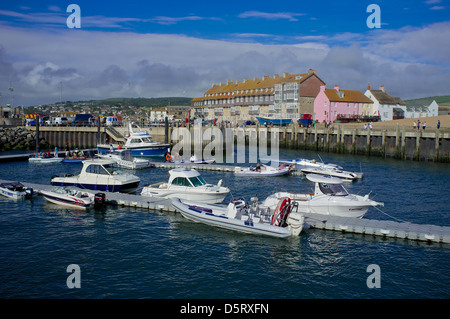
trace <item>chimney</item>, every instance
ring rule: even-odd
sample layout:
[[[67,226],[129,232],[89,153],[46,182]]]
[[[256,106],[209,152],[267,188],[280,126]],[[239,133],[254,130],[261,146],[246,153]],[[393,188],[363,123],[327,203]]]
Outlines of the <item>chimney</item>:
[[[276,79],[280,76],[278,74],[274,74],[273,79]]]
[[[229,79],[227,79],[227,85],[230,85],[233,81]]]
[[[325,91],[326,87],[325,85],[321,85],[320,87],[320,91],[323,92]]]
[[[317,74],[317,71],[312,69],[309,69],[308,71],[308,75],[315,74]]]
[[[384,85],[380,85],[380,90],[383,92],[385,92],[385,88]]]
[[[336,83],[334,89],[337,91],[339,91],[339,87]]]
[[[284,72],[283,75],[284,78],[288,77],[290,74],[286,72]]]
[[[262,79],[264,81],[268,79],[270,77],[266,76],[263,76]]]
[[[368,90],[372,89],[370,87],[370,83],[368,83],[367,90]]]

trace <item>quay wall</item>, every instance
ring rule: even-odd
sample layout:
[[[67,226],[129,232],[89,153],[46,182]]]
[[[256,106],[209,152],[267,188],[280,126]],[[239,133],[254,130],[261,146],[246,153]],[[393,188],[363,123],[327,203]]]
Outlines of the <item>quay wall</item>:
[[[238,134],[245,134],[247,145],[251,137],[265,135],[269,147],[273,134],[278,134],[280,148],[307,150],[348,154],[356,154],[392,158],[403,160],[450,162],[450,129],[430,129],[426,131],[419,131],[399,125],[387,128],[375,128],[371,130],[347,127],[341,123],[332,128],[317,127],[309,128],[299,127],[295,125],[268,128],[257,125],[257,126],[240,127],[231,129],[236,141]],[[51,145],[61,148],[68,144],[70,148],[95,148],[98,143],[113,143],[119,141],[117,135],[125,136],[128,132],[126,127],[115,128],[115,134],[105,127],[44,127],[39,127],[39,137]],[[161,126],[157,127],[146,128],[156,141],[164,142],[166,139],[174,144],[179,141],[171,139],[175,128]],[[202,145],[205,146],[211,143],[212,137],[205,139],[205,132],[209,127],[202,127]],[[190,130],[192,143],[194,143],[194,126]],[[224,137],[226,128],[219,128]],[[35,131],[35,127],[30,127],[29,130]]]

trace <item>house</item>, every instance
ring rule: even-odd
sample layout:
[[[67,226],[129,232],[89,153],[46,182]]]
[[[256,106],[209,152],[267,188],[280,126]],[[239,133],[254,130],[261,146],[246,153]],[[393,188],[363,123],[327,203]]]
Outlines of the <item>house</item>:
[[[373,101],[367,97],[362,92],[355,90],[341,90],[337,84],[333,89],[326,89],[325,85],[322,85],[319,92],[314,101],[314,118],[319,122],[333,122],[338,118],[356,118],[373,112]]]
[[[371,89],[370,84],[369,84],[366,91],[364,95],[371,99],[373,103],[372,115],[376,115],[380,116],[380,121],[389,121],[391,120],[405,118],[406,110],[406,104],[403,100],[398,97],[394,97],[386,92],[384,85],[380,86],[379,90]]]
[[[439,111],[438,113],[439,106],[436,102],[434,99],[431,103],[427,103],[414,101],[410,101],[406,102],[406,109],[405,118],[414,118],[429,117],[438,116]]]
[[[235,123],[249,121],[255,121],[257,117],[277,117],[290,118],[295,120],[299,117],[301,113],[312,113],[314,109],[314,100],[319,91],[321,85],[326,84],[317,75],[317,71],[309,69],[307,73],[302,73],[296,74],[284,73],[280,77],[277,73],[272,77],[264,76],[261,78],[245,79],[241,81],[235,81],[229,80],[225,83],[215,84],[200,97],[195,98],[191,101],[192,111],[191,117],[199,117],[206,120],[228,121]]]

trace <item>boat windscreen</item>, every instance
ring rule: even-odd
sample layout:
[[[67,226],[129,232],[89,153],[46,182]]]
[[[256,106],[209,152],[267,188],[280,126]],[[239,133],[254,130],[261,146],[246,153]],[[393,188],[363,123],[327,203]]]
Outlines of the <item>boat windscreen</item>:
[[[348,195],[348,193],[346,189],[340,184],[333,184],[319,183],[319,187],[322,192],[323,193],[327,195],[334,196],[344,196]]]
[[[195,188],[196,187],[201,186],[205,184],[206,184],[206,183],[201,176],[197,176],[193,177],[190,177],[189,179]]]

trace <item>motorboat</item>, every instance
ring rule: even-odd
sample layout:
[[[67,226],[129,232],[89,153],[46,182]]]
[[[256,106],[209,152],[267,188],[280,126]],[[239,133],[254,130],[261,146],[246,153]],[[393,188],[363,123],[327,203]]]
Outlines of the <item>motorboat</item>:
[[[301,172],[305,174],[315,174],[340,178],[341,180],[346,181],[352,182],[363,178],[363,173],[361,172],[356,172],[346,171],[341,169],[333,168],[317,167],[319,168],[305,168],[301,169]]]
[[[321,162],[317,161],[314,159],[311,160],[302,158],[290,159],[274,159],[268,158],[266,159],[260,159],[263,161],[269,161],[280,164],[285,164],[291,166],[292,164],[296,171],[297,170],[312,168],[316,168],[335,169],[343,170],[343,167],[340,166],[336,164],[325,162]]]
[[[180,154],[176,154],[172,157],[169,153],[167,156],[166,154],[166,160],[169,162],[179,164],[211,164],[215,162],[214,158],[199,159],[195,154],[193,155],[188,159],[183,158],[178,155]]]
[[[100,158],[113,160],[119,166],[123,168],[130,169],[142,169],[151,167],[150,161],[141,158],[137,158],[132,156],[132,151],[125,149],[118,149],[108,154],[104,153],[97,156]]]
[[[247,168],[239,167],[235,167],[234,173],[238,176],[277,176],[289,174],[290,170],[289,166],[282,165],[278,167],[274,167],[262,164],[257,164],[255,168],[251,166]]]
[[[0,194],[6,197],[14,199],[28,199],[32,197],[34,193],[33,189],[25,186],[22,183],[18,182],[5,182],[0,184]]]
[[[282,126],[286,126],[292,123],[292,119],[288,118],[280,118],[262,117],[256,117],[260,125],[267,125]]]
[[[51,184],[55,186],[73,186],[85,189],[98,190],[110,192],[122,192],[126,193],[135,191],[140,183],[140,178],[134,175],[122,172],[113,160],[99,159],[91,159],[89,160],[83,161],[83,166],[80,174],[75,176],[71,174],[67,174],[63,177],[55,176],[51,177]]]
[[[64,158],[63,158],[62,162],[65,163],[81,163],[85,160],[87,160],[87,158],[85,157],[66,157]]]
[[[184,200],[177,198],[172,198],[172,206],[183,215],[187,219],[213,226],[246,233],[271,236],[284,238],[292,236],[297,236],[301,233],[304,222],[304,216],[297,211],[298,204],[287,198],[280,200],[278,206],[273,210],[266,208],[262,209],[257,204],[258,199],[252,198],[252,205],[247,205],[242,198],[231,200],[228,205],[208,204],[194,201]]]
[[[48,201],[55,204],[78,209],[85,209],[89,208],[93,206],[94,200],[94,195],[86,191],[80,190],[73,187],[56,187],[49,191],[41,190],[38,192]]]
[[[141,129],[138,125],[129,123],[129,136],[125,137],[126,141],[123,148],[131,150],[133,156],[164,156],[169,150],[170,144],[167,144],[154,141],[151,135],[146,131]],[[97,144],[99,154],[105,153],[109,153],[111,149],[111,145],[114,149],[118,149],[118,145]],[[133,129],[133,125],[137,127],[137,129]]]
[[[301,213],[320,214],[347,217],[362,218],[367,212],[370,207],[380,206],[384,206],[384,203],[379,202],[369,199],[369,194],[364,196],[349,194],[341,179],[335,177],[312,174],[307,174],[307,179],[315,183],[314,193],[306,193],[278,192],[267,197],[261,204],[264,207],[270,207],[273,209],[281,198],[289,198],[294,201],[298,202],[299,210]]]
[[[35,155],[29,157],[28,161],[31,163],[47,163],[45,164],[52,163],[57,163],[62,162],[63,158],[50,156],[49,156],[47,152],[46,155],[39,154],[35,154]]]
[[[207,184],[199,172],[194,169],[178,168],[169,171],[169,178],[168,182],[162,182],[145,186],[142,190],[141,195],[144,196],[166,198],[179,198],[202,202],[205,203],[221,203],[229,193],[230,189],[222,186],[222,180],[219,181],[217,185]]]

